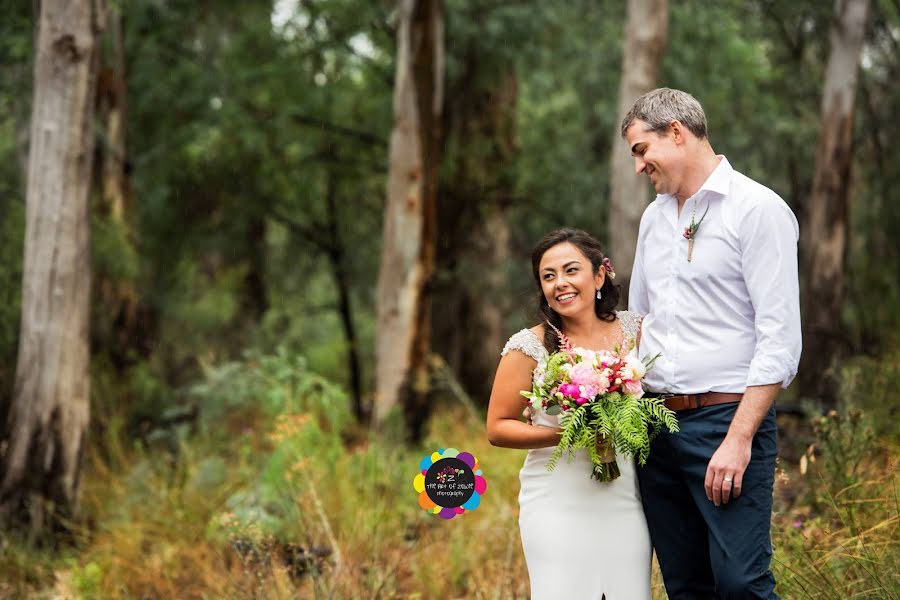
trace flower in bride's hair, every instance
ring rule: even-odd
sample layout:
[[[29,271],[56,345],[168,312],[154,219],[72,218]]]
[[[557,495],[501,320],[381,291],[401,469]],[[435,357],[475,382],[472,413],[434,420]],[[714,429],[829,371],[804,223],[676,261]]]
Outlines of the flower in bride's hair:
[[[614,280],[616,276],[615,270],[611,263],[610,259],[608,257],[604,257],[602,262],[603,266],[610,278]]]

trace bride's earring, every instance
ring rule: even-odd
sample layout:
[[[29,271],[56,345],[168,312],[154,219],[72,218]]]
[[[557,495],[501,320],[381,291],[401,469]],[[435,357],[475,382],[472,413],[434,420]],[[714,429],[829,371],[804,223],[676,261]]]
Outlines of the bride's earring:
[[[596,294],[597,301],[602,299],[602,294],[600,289],[597,289]]]

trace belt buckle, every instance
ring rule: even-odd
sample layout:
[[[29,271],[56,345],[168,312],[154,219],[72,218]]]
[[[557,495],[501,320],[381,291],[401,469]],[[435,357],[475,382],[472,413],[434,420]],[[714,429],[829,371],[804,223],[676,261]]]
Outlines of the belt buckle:
[[[693,397],[695,400],[695,404],[696,404],[695,408],[698,409],[702,407],[702,394],[693,394],[688,396],[689,398]]]

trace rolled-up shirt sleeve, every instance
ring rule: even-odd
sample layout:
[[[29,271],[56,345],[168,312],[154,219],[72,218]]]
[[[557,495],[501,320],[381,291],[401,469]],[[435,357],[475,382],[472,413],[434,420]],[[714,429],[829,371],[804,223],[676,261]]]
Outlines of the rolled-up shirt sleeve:
[[[753,386],[779,383],[786,388],[796,375],[802,346],[800,315],[797,246],[799,229],[795,215],[780,197],[772,194],[751,208],[741,221],[740,234],[742,249],[742,267],[745,282],[755,313],[756,346],[750,365],[746,385]]]

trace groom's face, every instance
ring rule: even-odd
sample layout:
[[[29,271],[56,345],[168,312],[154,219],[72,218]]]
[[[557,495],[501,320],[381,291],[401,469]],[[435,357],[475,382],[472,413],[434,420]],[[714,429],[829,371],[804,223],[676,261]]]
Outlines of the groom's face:
[[[635,161],[635,170],[638,175],[646,174],[655,188],[658,194],[674,194],[677,189],[679,171],[677,167],[679,159],[678,147],[671,128],[662,134],[648,130],[648,124],[641,120],[635,120],[626,131],[626,138]]]

